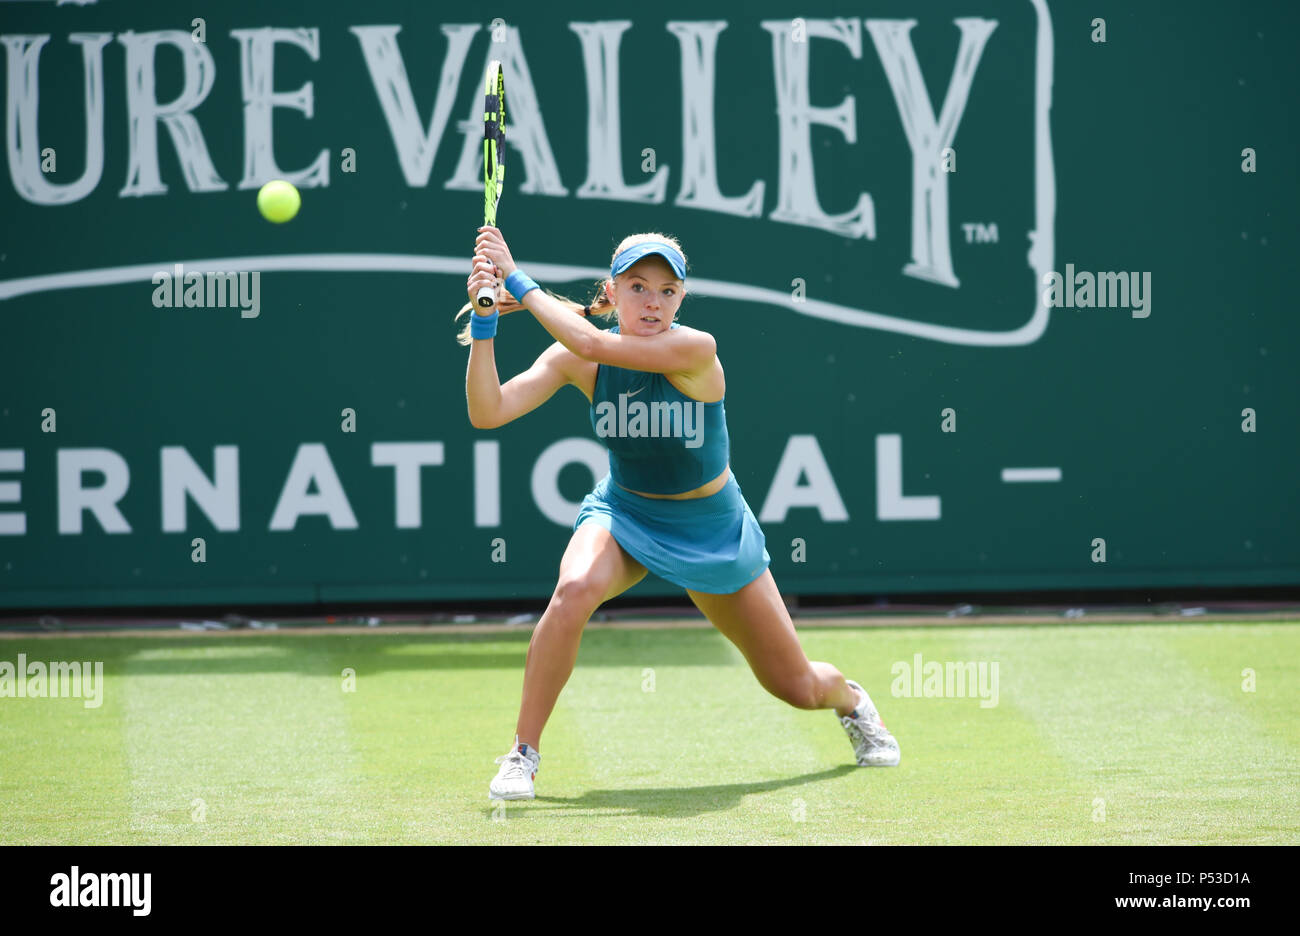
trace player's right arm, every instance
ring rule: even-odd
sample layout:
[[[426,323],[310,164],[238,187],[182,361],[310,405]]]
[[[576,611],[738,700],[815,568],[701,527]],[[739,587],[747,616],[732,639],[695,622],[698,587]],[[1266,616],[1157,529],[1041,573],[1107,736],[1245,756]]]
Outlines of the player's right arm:
[[[560,388],[574,381],[573,375],[576,358],[557,341],[541,353],[530,368],[501,385],[491,350],[479,346],[491,344],[491,340],[472,343],[467,380],[467,399],[471,425],[480,429],[493,429],[506,424],[532,411],[548,400]]]
[[[504,425],[537,408],[565,384],[574,383],[578,359],[558,342],[547,348],[530,368],[502,385],[496,367],[494,351],[495,339],[471,340],[466,382],[468,413],[472,427],[483,429],[492,429]],[[497,269],[485,256],[476,254],[467,287],[472,302],[480,287],[495,285]],[[503,290],[498,287],[499,307]]]

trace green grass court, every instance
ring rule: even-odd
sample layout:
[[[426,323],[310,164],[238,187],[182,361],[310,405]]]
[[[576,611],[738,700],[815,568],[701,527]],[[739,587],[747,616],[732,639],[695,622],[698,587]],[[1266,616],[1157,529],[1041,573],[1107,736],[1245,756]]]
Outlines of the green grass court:
[[[0,844],[456,843],[1289,844],[1300,843],[1300,630],[1294,622],[1199,623],[801,629],[808,656],[832,662],[868,688],[902,748],[902,765],[892,769],[855,768],[849,742],[831,713],[792,710],[761,690],[737,651],[712,629],[588,629],[575,672],[542,739],[536,800],[493,807],[486,788],[512,738],[529,631],[313,634],[303,632],[0,640],[0,660],[104,661],[103,706],[88,710],[80,699],[0,699]],[[998,705],[981,708],[978,698],[894,698],[892,664],[922,660],[998,663]],[[355,692],[343,692],[343,669],[356,672]],[[1254,670],[1255,692],[1242,691],[1246,669]]]

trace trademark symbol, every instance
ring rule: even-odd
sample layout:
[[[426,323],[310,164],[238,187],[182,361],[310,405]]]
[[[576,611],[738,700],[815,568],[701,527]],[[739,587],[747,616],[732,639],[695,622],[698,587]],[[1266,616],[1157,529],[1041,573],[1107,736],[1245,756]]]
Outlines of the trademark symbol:
[[[961,224],[964,233],[966,243],[998,243],[998,229],[996,223],[987,224],[975,222]]]

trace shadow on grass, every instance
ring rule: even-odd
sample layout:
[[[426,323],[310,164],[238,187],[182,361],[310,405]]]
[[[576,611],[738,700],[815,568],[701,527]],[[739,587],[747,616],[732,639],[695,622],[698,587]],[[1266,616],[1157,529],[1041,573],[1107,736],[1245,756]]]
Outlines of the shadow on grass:
[[[211,634],[161,637],[67,638],[58,644],[17,641],[0,646],[0,660],[16,660],[20,651],[30,660],[103,660],[107,676],[187,675],[200,676],[293,673],[334,678],[344,666],[361,673],[424,672],[435,670],[487,670],[522,671],[532,628],[486,634],[397,634],[313,635],[271,633],[237,635]],[[610,667],[679,666],[732,666],[738,661],[724,637],[714,630],[597,631],[584,634],[577,662],[582,666]]]
[[[594,815],[641,816],[667,818],[687,818],[735,808],[746,795],[767,793],[786,788],[803,786],[840,777],[863,768],[848,763],[816,772],[798,776],[752,783],[740,783],[705,786],[590,790],[577,797],[538,796],[533,802],[518,804],[512,811],[512,817],[522,817],[525,813],[539,810],[588,811]]]

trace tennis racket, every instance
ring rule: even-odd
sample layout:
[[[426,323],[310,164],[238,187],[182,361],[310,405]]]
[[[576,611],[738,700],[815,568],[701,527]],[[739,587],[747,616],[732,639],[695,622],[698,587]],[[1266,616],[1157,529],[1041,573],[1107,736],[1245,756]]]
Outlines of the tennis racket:
[[[497,223],[496,217],[504,180],[504,167],[503,163],[505,130],[505,94],[503,69],[500,60],[489,61],[486,76],[484,111],[484,224],[495,227]],[[477,292],[477,303],[482,308],[489,308],[495,304],[495,287],[484,286]]]

